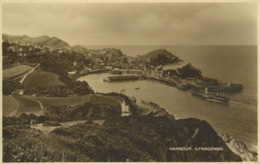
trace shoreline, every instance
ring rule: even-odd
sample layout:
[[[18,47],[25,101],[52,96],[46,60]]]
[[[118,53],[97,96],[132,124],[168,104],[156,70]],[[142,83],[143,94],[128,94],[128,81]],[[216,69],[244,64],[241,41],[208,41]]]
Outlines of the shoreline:
[[[156,111],[155,112],[150,112],[150,114],[155,115],[161,112]],[[160,79],[158,81],[161,81],[162,80],[163,81],[164,79]],[[94,72],[94,75],[95,73],[99,73],[99,72]],[[219,138],[221,135],[218,134]],[[178,119],[178,120],[183,120],[183,119]],[[81,76],[77,78],[83,77]],[[87,75],[84,75],[84,76],[87,76]],[[167,79],[166,79],[166,82],[167,82]],[[101,93],[101,94],[104,94],[104,93]],[[232,150],[234,152],[233,150]],[[106,70],[107,71],[107,70]],[[178,85],[177,85],[178,86]],[[178,88],[178,87],[177,88]],[[166,111],[165,112],[166,112]],[[230,149],[231,150],[231,149]]]
[[[177,122],[178,121],[193,119],[197,119],[195,118],[177,119],[176,119],[174,115],[168,113],[166,109],[163,108],[155,103],[151,102],[146,102],[142,101],[138,103],[136,103],[136,100],[130,100],[129,96],[123,94],[115,93],[99,93],[102,95],[106,95],[110,96],[114,95],[115,96],[117,95],[123,98],[123,104],[121,101],[121,110],[123,113],[122,105],[122,103],[125,107],[131,105],[131,104],[135,106],[136,106],[137,111],[137,115],[140,115],[140,113],[140,111],[138,114],[138,110],[145,110],[147,111],[143,114],[141,114],[141,116],[147,116],[160,117],[164,116],[168,117],[170,116],[174,118]],[[247,151],[249,155],[248,155],[245,157],[244,153],[242,154],[237,153],[242,150],[240,148],[239,150],[235,147],[230,147],[230,145],[226,143],[226,144],[232,152],[240,156],[243,161],[249,161],[250,157],[254,155],[251,155],[256,153],[252,151],[251,151],[246,147],[248,146],[244,146],[243,151]],[[216,134],[219,136],[225,143],[225,141],[222,136],[218,133]],[[130,115],[121,115],[121,117],[130,117]],[[132,108],[129,108],[133,110],[127,110],[129,111],[127,112],[131,111],[131,113],[135,113]],[[241,143],[241,141],[234,140],[235,143]],[[66,121],[62,123],[66,123],[68,121]],[[211,126],[209,123],[208,124]]]
[[[211,98],[203,98],[204,100],[209,101],[216,103],[222,103],[226,105],[230,104],[229,103],[229,98],[227,97],[218,95],[218,93],[222,93],[227,94],[235,93],[243,90],[243,85],[241,84],[228,83],[215,86],[205,86],[197,85],[194,81],[200,81],[193,78],[191,79],[175,79],[168,77],[169,78],[158,76],[156,76],[150,75],[140,70],[139,71],[135,70],[106,70],[105,72],[108,72],[111,74],[115,74],[114,71],[119,72],[122,74],[123,72],[127,72],[127,74],[122,75],[117,75],[107,76],[103,78],[104,83],[105,82],[122,82],[129,81],[144,80],[148,79],[149,80],[154,80],[167,85],[170,86],[175,87],[180,90],[185,91],[191,91],[191,96],[193,92],[197,92],[199,94],[209,94]],[[74,79],[78,80],[80,78],[89,75],[83,74],[85,75],[79,75]],[[105,71],[99,71],[96,73],[105,73],[103,72]],[[96,74],[95,70],[94,72],[90,74]],[[133,72],[131,73],[129,75],[129,72]]]
[[[257,151],[257,143],[255,144],[250,144],[248,148],[253,151]],[[226,132],[224,131],[220,133],[217,134],[220,136],[224,133]],[[179,117],[181,118],[176,117],[176,119],[185,119],[183,117]],[[191,118],[189,117],[184,117],[187,118]],[[83,75],[82,77],[84,77]],[[157,79],[156,81],[158,81]],[[196,118],[195,116],[194,118]],[[123,82],[123,81],[122,80],[122,82]],[[141,101],[141,100],[140,99],[140,101]]]

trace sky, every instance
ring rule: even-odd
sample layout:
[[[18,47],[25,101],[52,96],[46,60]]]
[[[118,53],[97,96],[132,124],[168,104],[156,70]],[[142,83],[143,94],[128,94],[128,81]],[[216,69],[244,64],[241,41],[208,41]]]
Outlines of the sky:
[[[3,34],[26,35],[33,37],[44,35],[53,36],[57,37],[67,42],[71,45],[167,45],[257,45],[257,5],[254,3],[2,3],[2,12]]]

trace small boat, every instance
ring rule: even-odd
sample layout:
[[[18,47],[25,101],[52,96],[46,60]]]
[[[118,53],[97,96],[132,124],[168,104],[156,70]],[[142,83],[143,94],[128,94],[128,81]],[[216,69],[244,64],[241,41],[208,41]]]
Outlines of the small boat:
[[[120,91],[120,93],[121,95],[124,91],[125,93],[125,90],[124,85]]]
[[[208,101],[220,103],[228,104],[229,100],[229,98],[227,98],[227,97],[214,94],[208,94],[207,89],[206,87],[205,89],[205,93],[197,92],[192,90],[191,93],[192,95],[200,97]]]

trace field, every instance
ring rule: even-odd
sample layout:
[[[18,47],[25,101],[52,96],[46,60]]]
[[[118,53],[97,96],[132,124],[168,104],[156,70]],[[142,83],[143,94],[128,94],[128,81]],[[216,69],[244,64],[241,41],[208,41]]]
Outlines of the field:
[[[35,70],[34,72],[27,76],[23,83],[24,87],[24,89],[31,89],[39,87],[42,87],[45,88],[60,85],[65,85],[59,80],[59,76],[53,73],[44,71],[42,70]]]
[[[19,114],[24,113],[28,113],[41,114],[42,110],[41,104],[38,102],[32,99],[28,98],[24,96],[16,96],[18,95],[14,96],[14,98],[18,101],[19,105],[19,107],[17,113]]]
[[[123,101],[121,97],[113,96],[106,96],[94,94],[95,95],[91,95],[77,96],[75,95],[67,97],[37,97],[31,98],[38,101],[40,101],[43,105],[44,107],[53,106],[72,105],[82,105],[86,102],[90,102],[94,104],[106,104],[114,106],[118,106]]]
[[[31,69],[32,69],[32,67],[25,65],[20,65],[4,70],[3,71],[3,78],[7,78],[19,75],[24,73]]]
[[[107,104],[118,108],[123,100],[121,97],[115,96],[108,96],[100,95],[94,94],[96,95],[89,95],[79,96],[75,95],[67,97],[40,97],[22,96],[18,96],[18,95],[14,96],[14,98],[8,96],[4,96],[4,104],[3,109],[5,117],[6,116],[14,110],[18,108],[17,113],[19,114],[23,113],[27,113],[42,114],[43,110],[50,106],[54,106],[73,105],[84,105],[85,102],[90,102],[94,104]]]
[[[38,97],[24,96],[20,96],[16,95],[12,97],[10,96],[3,96],[3,115],[5,116],[9,116],[17,114],[25,113],[42,114],[44,110],[45,109],[50,106],[54,106],[73,105],[84,105],[84,103],[89,102],[93,103],[94,104],[105,104],[110,105],[116,107],[120,107],[120,105],[123,100],[121,97],[117,96],[107,96],[95,94],[93,95],[87,95],[79,96],[75,95],[67,97]]]
[[[3,116],[10,116],[14,115],[16,111],[19,106],[18,102],[12,97],[11,96],[7,96],[3,95]]]

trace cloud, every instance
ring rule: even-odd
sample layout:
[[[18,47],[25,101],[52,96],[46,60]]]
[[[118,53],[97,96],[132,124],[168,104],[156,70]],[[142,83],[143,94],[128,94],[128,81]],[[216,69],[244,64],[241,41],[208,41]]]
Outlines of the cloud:
[[[256,44],[256,25],[257,21],[256,13],[257,9],[253,3],[80,3],[55,3],[23,3],[19,4],[9,3],[3,3],[3,32],[5,33],[34,36],[45,35],[43,34],[59,37],[73,44],[95,45],[102,44],[110,45],[117,44],[140,44],[144,45],[173,44]]]

